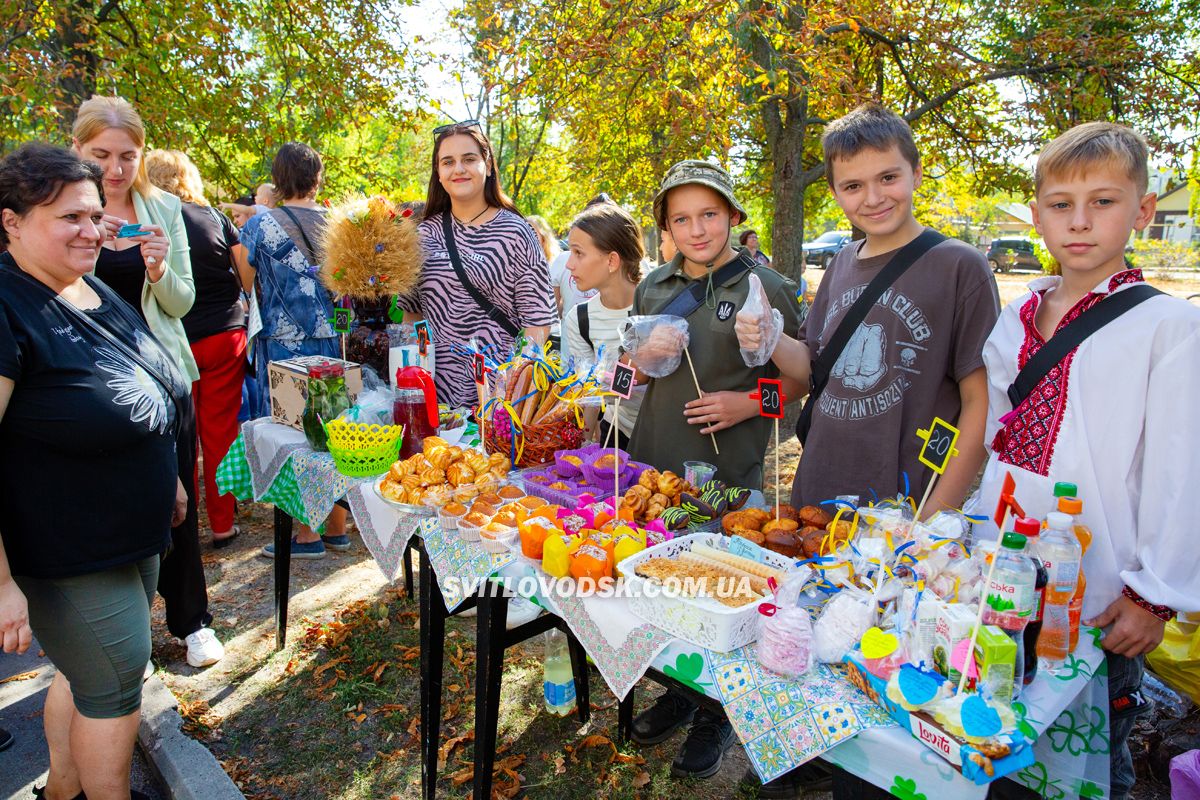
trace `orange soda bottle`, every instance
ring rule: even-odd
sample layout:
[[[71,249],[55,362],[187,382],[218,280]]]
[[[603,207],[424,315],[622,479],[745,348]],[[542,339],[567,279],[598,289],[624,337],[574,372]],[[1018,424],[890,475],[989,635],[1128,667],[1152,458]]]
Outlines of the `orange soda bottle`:
[[[1082,501],[1075,497],[1060,497],[1058,501],[1058,511],[1072,516],[1074,520],[1073,531],[1081,546],[1084,556],[1092,541],[1093,536],[1090,528],[1079,522],[1083,506]],[[1069,651],[1073,652],[1077,644],[1082,611],[1082,605],[1086,587],[1086,579],[1081,560],[1080,571],[1076,590],[1068,606],[1070,630]]]

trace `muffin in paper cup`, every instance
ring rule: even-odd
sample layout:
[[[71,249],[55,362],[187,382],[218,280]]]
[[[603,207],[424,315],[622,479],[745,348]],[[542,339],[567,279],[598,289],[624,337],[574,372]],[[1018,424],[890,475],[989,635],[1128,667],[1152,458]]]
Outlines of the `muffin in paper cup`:
[[[588,449],[563,450],[556,452],[554,457],[555,461],[554,472],[562,478],[573,478],[581,475],[589,453]]]
[[[462,540],[470,542],[479,542],[481,539],[481,526],[475,523],[469,522],[464,519],[460,519],[457,523],[458,534]]]
[[[466,506],[456,501],[452,501],[442,506],[438,511],[438,517],[441,528],[444,533],[449,534],[457,533],[459,520],[468,512]]]
[[[601,487],[614,483],[618,472],[622,472],[622,478],[625,478],[624,472],[629,462],[629,455],[623,451],[618,450],[615,452],[609,449],[596,451],[584,462],[583,473],[589,484]]]
[[[517,532],[517,528],[500,525],[496,523],[492,523],[479,530],[480,544],[487,551],[491,553],[504,553],[508,551],[510,543]]]

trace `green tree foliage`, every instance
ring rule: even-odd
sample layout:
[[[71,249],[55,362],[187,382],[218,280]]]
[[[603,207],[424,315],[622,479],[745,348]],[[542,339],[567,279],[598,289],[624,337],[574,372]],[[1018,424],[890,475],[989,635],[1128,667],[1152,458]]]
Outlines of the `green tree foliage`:
[[[930,166],[969,168],[984,188],[1020,189],[1024,182],[1009,164],[1043,138],[1085,119],[1108,118],[1128,122],[1147,132],[1162,147],[1167,133],[1192,124],[1200,104],[1195,72],[1197,0],[1116,0],[1089,4],[1039,0],[981,0],[971,3],[920,0],[899,4],[846,0],[669,0],[465,0],[478,49],[497,70],[484,78],[531,103],[537,99],[568,136],[578,173],[634,205],[643,207],[667,164],[684,157],[714,157],[733,167],[751,195],[769,194],[773,208],[772,252],[780,269],[797,271],[809,194],[824,191],[819,139],[826,124],[865,100],[881,99],[912,122]]]
[[[335,183],[352,172],[370,176],[374,170],[367,156],[387,158],[391,151],[355,149],[354,143],[391,146],[401,130],[415,127],[403,104],[414,75],[396,12],[406,0],[185,0],[10,0],[0,5],[0,51],[0,151],[32,137],[66,143],[78,103],[95,93],[116,93],[130,100],[146,120],[151,146],[178,148],[189,152],[207,178],[228,187],[248,188],[255,180],[266,179],[272,154],[287,140],[303,140],[332,155],[327,172]]]

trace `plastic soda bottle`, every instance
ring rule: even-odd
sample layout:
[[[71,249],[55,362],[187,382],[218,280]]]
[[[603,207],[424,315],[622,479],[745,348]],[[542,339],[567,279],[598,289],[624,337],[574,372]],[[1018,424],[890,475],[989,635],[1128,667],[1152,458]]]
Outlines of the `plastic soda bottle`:
[[[1079,522],[1083,507],[1082,501],[1076,497],[1060,497],[1058,503],[1058,511],[1074,517],[1072,530],[1081,547],[1080,567],[1076,589],[1068,605],[1068,613],[1070,628],[1068,652],[1073,652],[1077,644],[1082,613],[1082,605],[1086,588],[1086,576],[1082,567],[1082,556],[1087,552],[1092,540],[1092,533],[1089,527]]]
[[[1024,630],[1033,612],[1035,587],[1037,577],[1035,567],[1025,551],[1026,537],[1014,530],[1005,532],[995,555],[991,578],[986,588],[984,598],[983,623],[999,627],[1016,642],[1017,650],[1014,666],[1014,698],[1018,696],[1023,684],[1024,656]],[[1026,524],[1038,525],[1037,520],[1028,520]]]
[[[1039,555],[1039,536],[1042,528],[1037,521],[1029,518],[1022,518],[1014,522],[1014,531],[1027,537],[1026,552],[1036,571],[1033,611],[1023,632],[1023,648],[1024,664],[1023,683],[1028,686],[1036,677],[1038,666],[1037,642],[1043,629],[1043,618],[1049,574]]]
[[[567,716],[576,706],[576,693],[566,638],[562,632],[555,628],[544,633],[545,651],[543,692],[546,710],[557,716]]]
[[[1082,548],[1072,529],[1072,519],[1070,515],[1060,512],[1051,512],[1047,518],[1048,527],[1038,543],[1038,552],[1050,575],[1045,594],[1044,622],[1040,638],[1037,642],[1037,654],[1053,667],[1060,665],[1070,651],[1070,629],[1069,606],[1075,595],[1080,571]]]

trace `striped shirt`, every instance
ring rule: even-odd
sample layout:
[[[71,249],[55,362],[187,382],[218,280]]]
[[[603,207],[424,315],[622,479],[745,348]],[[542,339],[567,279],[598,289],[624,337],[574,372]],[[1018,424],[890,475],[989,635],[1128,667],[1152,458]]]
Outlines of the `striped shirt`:
[[[425,314],[436,346],[435,380],[439,401],[458,406],[475,406],[479,401],[471,370],[471,358],[459,349],[474,338],[484,345],[493,345],[506,352],[512,348],[515,341],[475,303],[459,280],[446,250],[440,215],[420,222],[419,228],[425,259],[417,294],[399,298],[399,305],[406,310]],[[557,321],[549,287],[548,267],[535,232],[522,216],[502,208],[493,219],[478,227],[465,226],[453,220],[453,232],[462,267],[473,285],[519,328],[548,326]]]

